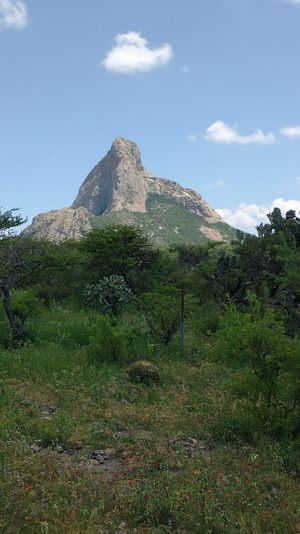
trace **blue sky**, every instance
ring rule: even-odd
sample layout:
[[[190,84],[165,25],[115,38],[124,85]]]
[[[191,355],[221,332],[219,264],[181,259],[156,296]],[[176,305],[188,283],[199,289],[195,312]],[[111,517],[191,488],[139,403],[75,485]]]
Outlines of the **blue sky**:
[[[254,228],[274,203],[284,208],[300,208],[300,0],[148,0],[0,0],[0,162],[1,206],[5,209],[18,206],[29,219],[37,213],[70,205],[87,173],[106,153],[115,137],[124,136],[138,143],[146,167],[159,176],[177,180],[183,185],[195,189],[232,224],[247,229]]]

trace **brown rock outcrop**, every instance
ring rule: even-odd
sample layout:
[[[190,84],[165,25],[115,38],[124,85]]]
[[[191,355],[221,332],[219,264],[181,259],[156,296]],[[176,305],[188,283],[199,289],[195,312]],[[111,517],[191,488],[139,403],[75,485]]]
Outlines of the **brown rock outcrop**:
[[[126,210],[134,212],[146,212],[146,202],[149,192],[163,195],[173,199],[179,203],[184,205],[187,209],[204,217],[207,222],[214,222],[221,221],[220,216],[202,199],[201,195],[190,189],[184,188],[174,181],[158,178],[144,168],[141,161],[141,156],[138,146],[134,143],[124,138],[117,138],[113,143],[108,153],[91,172],[83,183],[72,206],[76,208],[80,206],[84,207],[91,213],[97,216],[115,211]]]
[[[48,239],[57,242],[67,239],[72,239],[76,240],[91,229],[90,218],[89,212],[84,207],[80,207],[76,209],[70,208],[66,208],[51,211],[37,215],[33,220],[31,225],[23,232],[39,239]]]

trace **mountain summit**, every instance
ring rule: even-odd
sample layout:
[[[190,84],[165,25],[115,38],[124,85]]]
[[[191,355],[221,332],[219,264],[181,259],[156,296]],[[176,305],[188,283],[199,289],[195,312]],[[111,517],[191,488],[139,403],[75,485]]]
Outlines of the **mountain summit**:
[[[142,165],[140,150],[136,144],[120,136],[113,143],[107,154],[88,175],[79,190],[78,194],[71,207],[38,215],[26,231],[40,237],[58,241],[69,238],[76,239],[93,227],[102,227],[109,224],[120,223],[135,224],[140,227],[155,241],[160,244],[179,243],[198,243],[209,240],[225,241],[234,236],[234,230],[222,220],[220,216],[202,199],[201,195],[190,189],[184,188],[174,181],[156,177]]]
[[[146,212],[146,200],[149,189],[149,179],[153,176],[142,166],[140,151],[136,144],[123,138],[117,138],[113,143],[108,153],[96,166],[89,174],[83,183],[75,200],[72,207],[77,208],[81,206],[87,208],[89,212],[95,215],[100,215],[125,209],[136,212]]]

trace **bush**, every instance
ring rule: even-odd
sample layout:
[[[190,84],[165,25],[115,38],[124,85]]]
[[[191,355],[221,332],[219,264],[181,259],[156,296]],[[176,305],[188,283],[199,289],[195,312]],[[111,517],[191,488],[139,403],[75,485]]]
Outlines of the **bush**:
[[[8,347],[11,336],[10,327],[8,322],[7,317],[2,307],[0,307],[0,345],[4,346],[5,348]]]
[[[55,305],[51,309],[46,311],[33,321],[33,333],[36,341],[42,343],[54,342],[64,347],[75,346],[82,347],[88,345],[93,331],[93,324],[97,317],[96,313],[88,310],[82,310],[70,309],[59,305]]]
[[[89,351],[93,362],[128,362],[128,337],[123,328],[117,325],[112,325],[108,318],[105,316],[99,316],[96,320],[93,329],[93,333],[90,338],[90,347]]]
[[[224,319],[224,323],[218,333],[213,351],[219,357],[224,359],[232,366],[241,370],[234,378],[229,385],[234,394],[251,402],[251,409],[265,412],[266,408],[271,417],[289,417],[297,410],[300,402],[300,352],[299,342],[291,339],[285,335],[283,325],[276,320],[273,310],[269,309],[262,314],[256,301],[248,313],[241,313],[234,308],[230,309]]]
[[[131,381],[135,383],[144,383],[148,385],[154,383],[158,383],[160,380],[160,374],[158,368],[151,363],[146,361],[138,361],[131,364],[128,370],[128,374]]]
[[[137,314],[135,307],[133,305],[121,316],[119,324],[126,333],[128,347],[132,360],[143,358],[150,359],[157,353],[156,347],[144,317],[142,314]]]
[[[14,314],[20,318],[26,315],[31,314],[35,314],[41,310],[41,303],[34,291],[30,290],[21,290],[12,292],[11,301],[11,307]]]
[[[132,297],[132,292],[122,275],[113,275],[108,277],[105,277],[96,284],[88,284],[84,291],[84,299],[86,304],[92,308],[99,310],[104,313],[110,312],[116,315],[125,309],[128,305]]]
[[[180,300],[179,291],[175,288],[161,288],[159,291],[146,293],[137,301],[137,305],[143,313],[151,334],[155,340],[166,346],[170,344],[173,338],[180,328]]]
[[[16,344],[22,344],[32,336],[28,324],[28,319],[38,313],[42,307],[40,302],[34,291],[30,290],[19,290],[12,293],[10,299],[10,309],[14,322],[14,329],[10,323],[10,327],[9,342]],[[7,331],[5,327],[3,331]]]

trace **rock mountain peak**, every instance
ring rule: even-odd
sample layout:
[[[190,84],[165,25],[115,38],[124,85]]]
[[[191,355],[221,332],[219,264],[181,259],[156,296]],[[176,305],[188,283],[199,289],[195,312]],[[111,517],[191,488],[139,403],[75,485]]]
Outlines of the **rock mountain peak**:
[[[71,208],[66,208],[40,215],[34,218],[32,225],[28,228],[27,232],[35,232],[37,236],[48,237],[54,240],[59,240],[70,237],[79,237],[81,229],[86,232],[91,226],[91,219],[122,214],[123,220],[127,218],[128,222],[132,220],[131,214],[147,214],[147,200],[152,197],[161,198],[184,208],[189,212],[199,216],[199,226],[197,230],[207,239],[222,240],[223,236],[215,225],[218,223],[225,224],[218,214],[203,200],[200,194],[190,189],[181,187],[178,183],[155,176],[144,167],[141,160],[141,154],[137,144],[123,137],[117,137],[106,155],[91,171],[81,186]],[[173,230],[175,234],[180,232],[175,225]]]
[[[119,157],[129,157],[138,160],[142,159],[141,158],[141,154],[137,144],[130,140],[123,137],[117,137],[113,142],[110,151],[112,151],[116,153]]]
[[[135,143],[122,137],[117,137],[107,154],[89,174],[83,183],[73,204],[72,208],[84,207],[91,213],[97,216],[124,209],[133,212],[146,212],[146,203],[147,197],[150,193],[161,194],[171,197],[195,212],[214,223],[221,218],[205,203],[199,194],[189,189],[184,188],[175,182],[156,177],[143,166],[139,148]]]
[[[149,174],[142,166],[140,150],[136,144],[122,137],[118,137],[114,141],[106,156],[101,160],[89,174],[81,186],[77,196],[72,205],[73,208],[84,207],[91,213],[96,216],[122,209],[128,209],[131,211],[144,212],[147,193],[147,188],[144,182]]]

